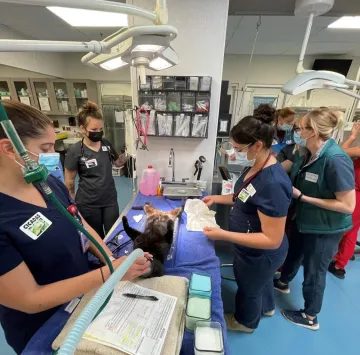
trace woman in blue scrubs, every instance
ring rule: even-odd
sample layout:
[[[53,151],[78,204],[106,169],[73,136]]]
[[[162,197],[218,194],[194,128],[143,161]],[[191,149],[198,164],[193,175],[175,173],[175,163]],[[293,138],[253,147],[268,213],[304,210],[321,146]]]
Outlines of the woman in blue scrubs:
[[[272,150],[276,156],[284,148],[289,145],[293,145],[294,143],[292,130],[295,119],[295,111],[289,107],[285,107],[276,111],[275,116],[275,133],[272,145]]]
[[[88,262],[88,251],[97,256],[104,261],[97,250],[56,208],[39,186],[25,183],[22,171],[23,161],[13,148],[0,125],[0,298],[0,321],[7,340],[17,354],[21,353],[32,336],[57,310],[62,305],[99,287],[110,276],[107,266],[89,273]],[[35,108],[13,101],[2,101],[9,118],[13,123],[31,158],[37,161],[42,155],[42,161],[46,166],[46,154],[54,152],[55,134],[51,120]],[[66,187],[54,177],[50,175],[47,181],[56,196],[65,207],[74,204]],[[149,263],[146,258],[139,258],[125,276],[125,280],[132,280],[149,271]],[[125,258],[115,259],[101,239],[78,213],[78,218],[92,235],[104,248],[113,261],[114,268],[118,268]]]
[[[242,119],[231,131],[231,141],[240,162],[247,167],[236,183],[234,195],[214,196],[206,196],[203,201],[209,206],[215,203],[234,206],[230,215],[229,232],[219,228],[205,228],[204,233],[209,239],[227,241],[235,244],[234,263],[234,272],[238,288],[236,296],[236,307],[234,315],[226,315],[227,327],[231,330],[247,332],[252,332],[258,327],[261,316],[273,316],[275,309],[273,282],[273,275],[285,260],[288,248],[288,243],[285,234],[285,222],[292,195],[292,188],[290,179],[281,165],[272,154],[272,146],[274,131],[271,116],[248,116]]]

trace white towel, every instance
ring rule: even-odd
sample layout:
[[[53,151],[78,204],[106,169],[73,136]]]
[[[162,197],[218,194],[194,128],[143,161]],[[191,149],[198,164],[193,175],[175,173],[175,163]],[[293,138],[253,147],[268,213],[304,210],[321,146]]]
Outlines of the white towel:
[[[216,224],[215,217],[216,212],[209,210],[209,209],[204,202],[198,199],[187,199],[184,210],[187,214],[187,227],[186,225],[188,231],[202,231],[206,227],[220,227]]]

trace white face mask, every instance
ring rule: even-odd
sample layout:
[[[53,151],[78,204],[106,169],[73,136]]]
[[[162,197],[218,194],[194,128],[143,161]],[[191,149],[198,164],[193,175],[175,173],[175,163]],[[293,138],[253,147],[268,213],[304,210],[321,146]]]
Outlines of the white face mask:
[[[251,160],[250,161],[247,157],[247,152],[237,152],[236,150],[236,154],[237,158],[236,159],[238,164],[242,166],[248,167],[252,167],[255,163],[255,158]]]

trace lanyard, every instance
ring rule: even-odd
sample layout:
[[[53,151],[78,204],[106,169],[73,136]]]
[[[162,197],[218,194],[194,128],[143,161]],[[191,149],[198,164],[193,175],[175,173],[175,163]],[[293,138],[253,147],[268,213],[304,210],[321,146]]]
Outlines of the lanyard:
[[[273,154],[269,154],[266,160],[260,170],[259,170],[245,181],[241,187],[237,192],[233,194],[233,202],[235,202],[242,190],[247,187],[256,176],[262,171],[272,155]]]
[[[101,140],[101,146],[100,148],[101,150],[104,145],[107,149],[111,163],[113,164],[114,160],[115,162],[115,158],[114,156],[111,152],[110,147],[107,145]],[[83,161],[85,157],[84,154],[84,142],[83,144],[84,139],[84,137],[81,142],[81,160]]]

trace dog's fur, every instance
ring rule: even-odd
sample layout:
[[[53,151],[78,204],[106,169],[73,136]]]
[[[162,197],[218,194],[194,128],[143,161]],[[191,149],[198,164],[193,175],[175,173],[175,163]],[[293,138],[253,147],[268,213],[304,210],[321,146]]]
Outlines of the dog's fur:
[[[145,276],[148,277],[158,277],[164,275],[164,265],[165,259],[173,242],[174,224],[175,219],[181,214],[183,208],[177,208],[168,212],[163,212],[150,205],[145,205],[144,210],[147,218],[144,232],[141,232],[129,226],[128,220],[125,216],[122,218],[124,230],[134,243],[134,249],[141,248],[144,252],[148,252],[153,255],[153,259],[151,273]]]

